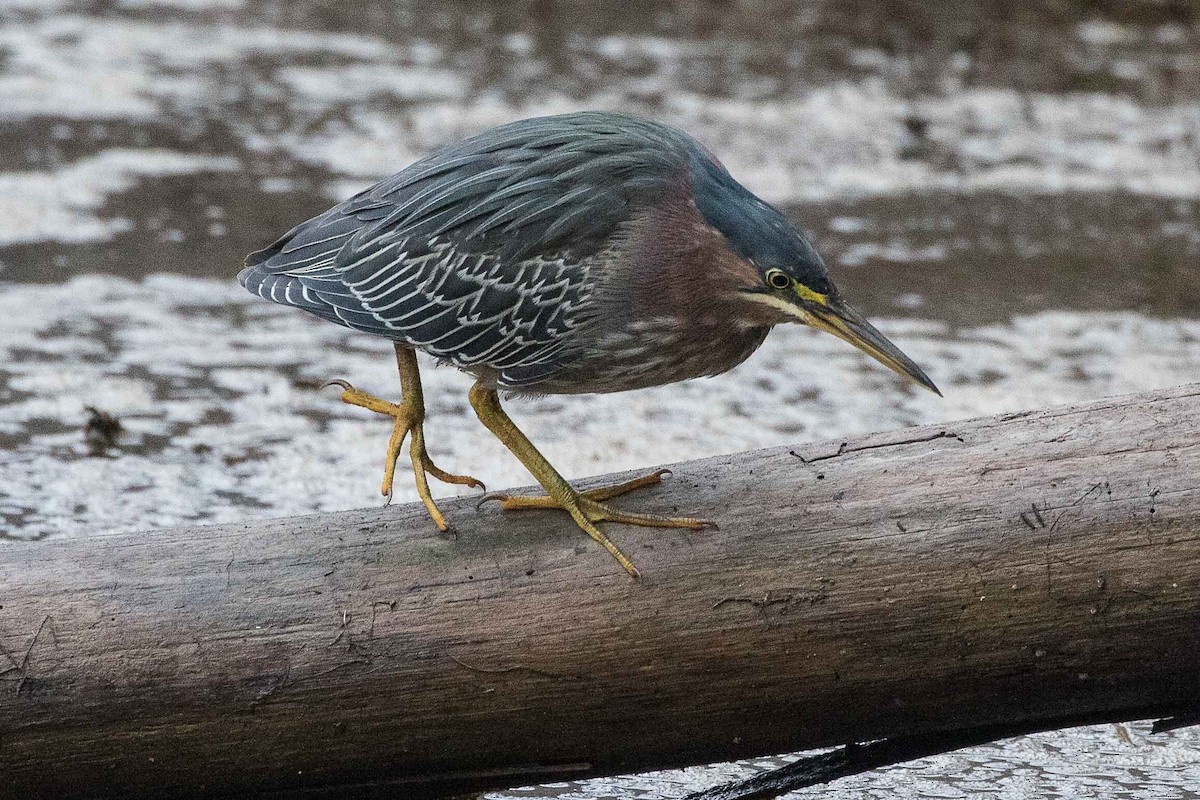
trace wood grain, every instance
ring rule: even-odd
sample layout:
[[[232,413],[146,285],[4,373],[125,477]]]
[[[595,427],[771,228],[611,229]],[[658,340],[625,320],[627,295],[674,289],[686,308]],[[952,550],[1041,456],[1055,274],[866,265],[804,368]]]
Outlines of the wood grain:
[[[475,512],[471,498],[443,503],[458,536],[439,535],[417,505],[227,525],[6,545],[0,549],[0,797],[138,797],[261,792],[433,797],[466,790],[700,763],[897,735],[1195,701],[1200,686],[1200,385],[1088,404],[681,463],[663,486],[617,502],[632,508],[694,513],[717,520],[718,531],[683,532],[607,527],[643,571],[643,581],[633,582],[558,512]]]

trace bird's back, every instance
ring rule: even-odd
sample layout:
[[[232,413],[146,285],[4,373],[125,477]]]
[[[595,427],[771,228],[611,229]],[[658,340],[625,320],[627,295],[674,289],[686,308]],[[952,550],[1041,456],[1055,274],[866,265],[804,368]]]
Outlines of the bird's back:
[[[494,129],[441,150],[288,232],[272,245],[249,256],[238,280],[267,299],[300,308],[340,324],[409,344],[507,388],[532,389],[569,365],[579,354],[576,342],[596,311],[589,299],[613,261],[621,258],[622,230],[644,208],[686,189],[689,160],[695,157],[696,144],[675,129],[629,115],[595,111],[526,120]]]

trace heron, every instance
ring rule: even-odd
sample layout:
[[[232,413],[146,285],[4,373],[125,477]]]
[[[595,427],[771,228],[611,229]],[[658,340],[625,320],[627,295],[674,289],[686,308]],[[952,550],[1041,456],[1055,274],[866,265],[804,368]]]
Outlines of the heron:
[[[661,481],[666,469],[605,487],[579,491],[563,477],[507,415],[500,396],[624,392],[724,373],[750,357],[777,324],[800,323],[839,337],[920,386],[941,394],[921,368],[844,301],[809,237],[786,215],[742,186],[706,147],[673,126],[626,113],[587,111],[513,121],[440,149],[291,230],[247,258],[238,279],[245,288],[269,300],[393,342],[401,389],[399,403],[381,399],[338,379],[342,401],[393,418],[381,491],[390,500],[398,459],[407,440],[418,495],[436,526],[444,532],[449,526],[430,493],[428,479],[483,489],[481,481],[441,469],[427,453],[418,350],[475,378],[468,399],[481,422],[516,456],[547,492],[543,496],[487,495],[507,510],[561,508],[636,579],[636,566],[598,527],[602,522],[694,530],[708,525],[704,519],[624,511],[607,501]]]

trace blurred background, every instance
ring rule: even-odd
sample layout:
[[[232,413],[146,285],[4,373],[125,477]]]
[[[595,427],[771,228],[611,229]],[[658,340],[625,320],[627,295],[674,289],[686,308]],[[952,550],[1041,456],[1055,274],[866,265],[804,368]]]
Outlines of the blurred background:
[[[385,396],[398,391],[389,345],[252,297],[233,282],[244,254],[441,144],[520,117],[588,108],[632,110],[682,127],[708,146],[749,188],[788,211],[813,237],[846,295],[937,380],[946,399],[920,393],[845,344],[797,327],[776,330],[758,355],[726,377],[617,396],[542,399],[512,404],[513,415],[568,477],[1103,396],[1200,380],[1200,5],[1192,2],[1084,0],[877,2],[410,2],[303,0],[0,0],[0,539],[81,535],[375,505],[389,421],[341,404],[319,384],[335,376]],[[1153,736],[1106,727],[1029,738],[843,782],[820,796],[1159,798],[1200,786],[1200,734]],[[475,421],[466,404],[466,376],[426,369],[429,447],[437,462],[500,487],[529,483],[521,467]],[[504,797],[666,797],[755,768],[748,764],[510,793]],[[397,500],[416,499],[402,479]]]

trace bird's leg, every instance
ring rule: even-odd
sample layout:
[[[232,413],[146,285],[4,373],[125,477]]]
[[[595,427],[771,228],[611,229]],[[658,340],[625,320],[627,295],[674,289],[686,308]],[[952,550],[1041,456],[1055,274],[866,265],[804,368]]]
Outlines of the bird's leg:
[[[388,446],[381,492],[390,503],[396,464],[405,439],[411,434],[410,456],[418,493],[432,519],[441,531],[446,531],[449,527],[433,499],[429,490],[427,474],[447,483],[485,489],[483,483],[472,477],[449,473],[436,466],[427,452],[423,433],[424,409],[423,394],[415,351],[396,342],[395,349],[401,385],[401,402],[397,404],[386,401],[361,391],[342,380],[330,381],[328,385],[336,384],[343,388],[341,401],[393,417],[395,422]]]
[[[632,577],[637,578],[639,573],[627,556],[596,527],[596,523],[607,521],[655,527],[700,529],[711,524],[706,521],[692,518],[678,518],[626,512],[606,506],[600,501],[661,481],[662,471],[612,487],[583,492],[576,491],[545,458],[508,416],[500,404],[497,392],[478,383],[469,391],[470,402],[480,419],[524,465],[547,491],[547,498],[493,498],[511,502],[506,508],[560,508],[566,510],[581,529],[606,549]]]

